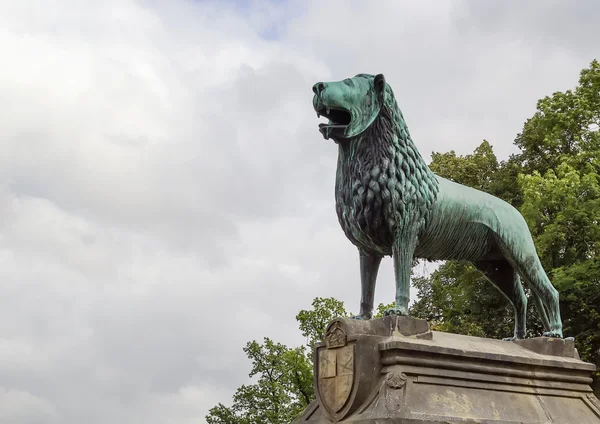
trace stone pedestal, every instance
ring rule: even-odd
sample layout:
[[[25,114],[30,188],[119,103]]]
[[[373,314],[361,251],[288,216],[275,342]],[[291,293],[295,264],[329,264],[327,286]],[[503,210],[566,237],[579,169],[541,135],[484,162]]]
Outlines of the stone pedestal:
[[[430,331],[426,321],[407,317],[387,317],[368,321],[337,319],[329,324],[324,342],[315,348],[315,400],[294,423],[330,423],[334,422],[365,423],[445,424],[456,423],[533,424],[600,424],[600,401],[591,393],[591,375],[596,366],[580,360],[571,340],[540,338],[511,342]]]

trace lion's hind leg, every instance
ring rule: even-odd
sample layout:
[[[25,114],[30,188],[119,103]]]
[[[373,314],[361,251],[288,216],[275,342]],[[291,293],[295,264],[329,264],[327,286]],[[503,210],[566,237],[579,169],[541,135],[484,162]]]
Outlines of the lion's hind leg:
[[[537,308],[546,330],[543,335],[547,337],[563,337],[561,317],[560,318],[559,296],[558,292],[551,283],[541,265],[536,255],[535,260],[529,261],[530,266],[520,265],[519,270],[526,283],[528,283],[535,296],[539,298],[536,302],[538,306]],[[545,311],[547,314],[546,318],[544,315]]]
[[[525,338],[526,328],[527,297],[524,292],[519,275],[509,262],[505,260],[486,260],[484,261],[478,261],[474,263],[475,267],[480,270],[491,283],[507,298],[514,308],[515,314],[515,325],[513,337],[503,339],[506,340],[515,340]]]
[[[551,331],[551,327],[545,308],[541,298],[534,292],[532,292],[532,296],[534,300],[539,316],[542,322],[543,328],[544,326],[544,331],[549,332]]]
[[[557,290],[552,284],[543,268],[532,241],[530,237],[527,239],[521,239],[520,243],[514,240],[510,243],[507,243],[499,241],[499,246],[503,252],[505,257],[517,271],[523,280],[532,291],[534,296],[537,297],[536,302],[538,312],[544,324],[546,331],[542,334],[547,337],[555,337],[562,338],[563,336],[559,304],[559,295]],[[548,314],[544,318],[544,312]]]

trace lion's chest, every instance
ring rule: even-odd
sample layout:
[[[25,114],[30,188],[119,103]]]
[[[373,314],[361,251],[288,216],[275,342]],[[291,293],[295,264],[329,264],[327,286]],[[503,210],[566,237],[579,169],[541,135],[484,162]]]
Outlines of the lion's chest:
[[[368,166],[359,166],[355,163],[351,164],[339,163],[336,187],[336,210],[339,222],[348,239],[358,247],[364,250],[390,256],[395,223],[391,206],[391,195],[388,186],[390,179],[388,174],[380,164],[367,164]]]

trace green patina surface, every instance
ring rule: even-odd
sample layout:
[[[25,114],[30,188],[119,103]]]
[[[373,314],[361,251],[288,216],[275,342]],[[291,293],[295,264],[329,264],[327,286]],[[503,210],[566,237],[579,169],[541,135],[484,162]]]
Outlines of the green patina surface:
[[[562,326],[558,302],[558,293],[549,280],[539,260],[528,226],[519,212],[507,202],[481,191],[449,181],[434,174],[423,160],[412,140],[407,125],[390,86],[382,75],[359,74],[353,78],[332,82],[319,82],[313,86],[313,106],[319,116],[325,116],[329,121],[318,126],[325,139],[332,139],[338,146],[338,159],[335,189],[336,210],[340,224],[347,237],[359,250],[362,292],[359,319],[371,319],[375,286],[382,256],[393,256],[396,282],[396,307],[387,314],[407,315],[408,310],[411,269],[414,257],[432,260],[464,260],[472,262],[511,302],[515,310],[515,331],[512,339],[524,338],[526,326],[526,298],[521,281],[525,282],[532,290],[538,311],[546,329],[545,336],[562,337]]]

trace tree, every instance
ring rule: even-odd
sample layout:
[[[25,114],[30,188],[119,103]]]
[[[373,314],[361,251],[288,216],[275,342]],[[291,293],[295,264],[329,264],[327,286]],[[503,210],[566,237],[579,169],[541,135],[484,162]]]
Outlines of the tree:
[[[248,376],[257,378],[256,383],[239,386],[233,397],[232,407],[228,407],[220,403],[211,409],[206,417],[207,424],[279,424],[292,422],[314,398],[312,348],[316,342],[321,340],[327,324],[336,317],[349,315],[342,302],[332,298],[314,298],[311,310],[300,310],[296,318],[302,333],[307,339],[307,345],[291,348],[265,337],[262,343],[255,341],[248,342],[243,350],[253,365]]]
[[[210,410],[206,420],[210,424],[252,424],[265,423],[276,424],[291,421],[307,404],[311,395],[312,379],[307,379],[311,373],[310,365],[306,363],[305,355],[297,349],[290,349],[265,337],[262,345],[255,341],[250,342],[244,347],[244,351],[253,364],[249,376],[257,376],[258,380],[254,384],[242,385],[235,393],[233,399],[233,406],[229,408],[220,404]]]
[[[316,343],[320,342],[323,338],[326,325],[336,317],[344,317],[349,315],[342,302],[333,298],[322,298],[318,297],[313,300],[311,310],[302,310],[297,314],[296,319],[298,321],[300,330],[303,336],[307,338],[307,345],[311,350]]]
[[[524,172],[518,179],[524,200],[522,211],[530,226],[542,260],[561,296],[561,308],[566,332],[576,338],[576,345],[583,359],[600,365],[600,276],[598,272],[598,255],[600,251],[600,131],[600,63],[594,59],[588,68],[581,70],[577,87],[564,93],[558,92],[539,101],[535,115],[525,123],[523,130],[514,142],[522,151],[512,159],[522,165]],[[595,384],[600,393],[600,373],[597,373]]]
[[[499,169],[499,164],[491,144],[485,140],[474,150],[473,154],[462,156],[457,156],[454,149],[447,153],[432,153],[432,161],[429,166],[433,172],[450,180],[494,194],[498,191],[498,184],[497,173]]]
[[[584,165],[580,169],[576,169],[566,160],[554,170],[548,170],[543,177],[537,170],[532,175],[520,175],[519,185],[524,194],[525,201],[521,209],[522,213],[532,230],[541,259],[546,268],[557,269],[594,258],[600,253],[600,183],[600,176],[591,164]]]
[[[537,171],[530,175],[522,175],[519,179],[519,184],[524,194],[523,214],[531,229],[542,261],[546,268],[550,270],[551,278],[561,297],[561,308],[565,334],[575,336],[577,347],[582,359],[600,364],[600,273],[600,175],[592,164],[576,159],[567,158],[554,170],[548,170],[544,176]],[[576,169],[572,164],[579,164],[580,168]]]
[[[521,152],[513,157],[514,161],[522,165],[524,174],[531,174],[536,171],[543,175],[549,170],[555,169],[566,159],[575,159],[583,163],[592,163],[597,173],[600,166],[600,159],[598,155],[600,148],[600,137],[598,131],[600,123],[600,64],[597,60],[593,60],[588,68],[583,69],[580,73],[579,84],[574,90],[568,90],[564,92],[557,92],[538,101],[537,110],[533,117],[526,121],[522,131],[515,140],[515,145],[519,147]]]
[[[485,141],[471,155],[457,156],[454,152],[432,155],[431,168],[440,175],[488,192],[506,200],[521,211],[528,223],[540,257],[550,278],[559,291],[565,334],[575,337],[577,347],[583,359],[600,365],[600,281],[598,259],[600,244],[600,132],[600,64],[594,59],[589,67],[581,71],[578,86],[574,89],[555,93],[540,100],[535,114],[525,122],[523,129],[516,137],[515,144],[521,150],[506,161],[495,164],[491,146]],[[448,261],[429,277],[414,280],[420,298],[412,307],[413,314],[430,319],[437,328],[452,332],[497,337],[508,330],[506,320],[510,316],[505,302],[496,293],[482,290],[484,282],[469,265]],[[539,334],[540,329],[536,314],[528,313],[530,334]]]

